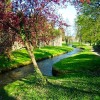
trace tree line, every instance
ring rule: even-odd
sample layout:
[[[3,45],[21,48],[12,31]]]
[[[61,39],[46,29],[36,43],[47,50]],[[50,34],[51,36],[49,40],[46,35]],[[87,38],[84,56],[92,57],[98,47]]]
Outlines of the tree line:
[[[91,44],[89,45],[100,45],[100,1],[98,0],[91,0],[91,3],[89,4],[84,4],[82,7],[78,17],[77,18],[76,22],[77,32],[77,37],[78,37],[80,42],[87,42]]]

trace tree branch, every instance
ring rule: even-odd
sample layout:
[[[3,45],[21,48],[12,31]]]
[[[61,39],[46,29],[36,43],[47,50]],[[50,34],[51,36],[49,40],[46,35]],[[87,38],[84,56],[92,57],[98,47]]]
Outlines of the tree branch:
[[[9,23],[10,22],[4,22],[0,21],[1,24],[9,26],[11,29],[17,33],[21,32],[20,31]]]

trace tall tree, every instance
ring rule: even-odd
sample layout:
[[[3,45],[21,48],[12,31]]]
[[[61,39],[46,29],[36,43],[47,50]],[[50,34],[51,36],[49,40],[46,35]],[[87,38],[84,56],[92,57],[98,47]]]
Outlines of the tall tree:
[[[67,24],[60,19],[58,15],[56,15],[56,12],[57,8],[62,7],[63,7],[65,3],[65,7],[67,2],[75,3],[75,1],[78,2],[77,0],[72,1],[68,0],[12,0],[12,2],[11,3],[7,2],[10,0],[1,0],[0,3],[0,28],[1,32],[4,31],[5,31],[6,34],[12,34],[16,36],[16,34],[20,36],[26,47],[26,49],[31,59],[34,66],[34,69],[36,73],[40,78],[38,78],[44,81],[44,79],[41,72],[40,71],[36,62],[32,46],[31,47],[32,43],[31,40],[33,36],[36,36],[37,40],[38,38],[38,37],[41,32],[38,30],[42,30],[42,32],[44,31],[43,26],[44,28],[44,20],[43,16],[45,16],[50,23],[51,21],[60,26],[62,25],[66,25],[67,27]],[[41,18],[41,22],[40,20]]]
[[[100,23],[100,19],[99,12],[100,14],[99,10],[100,12],[99,1],[97,0],[92,0],[90,4],[84,4],[81,10],[81,12],[77,19],[76,23],[77,25],[77,31],[78,33],[77,34],[80,38],[81,41],[88,41],[91,45],[91,43],[95,44],[96,42],[100,40],[99,36],[100,32],[100,26],[99,21]]]

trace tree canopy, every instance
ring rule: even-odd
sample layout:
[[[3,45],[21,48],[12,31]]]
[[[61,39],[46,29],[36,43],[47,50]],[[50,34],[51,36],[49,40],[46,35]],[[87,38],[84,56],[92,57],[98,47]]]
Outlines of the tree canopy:
[[[90,4],[84,4],[80,13],[76,21],[77,29],[77,35],[81,40],[82,41],[89,42],[94,44],[98,42],[99,40],[100,42],[100,4],[99,0],[92,0]]]
[[[50,25],[48,24],[53,23],[53,25],[56,25],[60,27],[64,25],[64,26],[68,26],[66,22],[64,22],[62,18],[55,12],[61,7],[66,7],[67,5],[67,1],[76,6],[75,7],[77,8],[81,2],[85,2],[90,3],[90,0],[54,0],[10,0],[1,0],[0,3],[0,37],[3,37],[2,41],[1,41],[4,45],[4,41],[6,40],[8,41],[9,39],[9,42],[5,42],[6,44],[5,48],[6,47],[8,46],[6,52],[8,52],[12,49],[8,49],[11,47],[12,43],[16,37],[20,37],[20,38],[23,42],[30,57],[34,66],[35,71],[43,80],[43,77],[40,71],[36,62],[33,50],[32,45],[34,46],[34,41],[32,44],[32,42],[35,38],[35,42],[38,42],[39,39],[41,39],[40,36],[43,36],[44,41],[47,35],[45,35],[47,33],[50,28]],[[35,43],[36,45],[39,43]],[[4,38],[5,36],[6,38],[6,39]],[[45,37],[44,39],[44,35]]]

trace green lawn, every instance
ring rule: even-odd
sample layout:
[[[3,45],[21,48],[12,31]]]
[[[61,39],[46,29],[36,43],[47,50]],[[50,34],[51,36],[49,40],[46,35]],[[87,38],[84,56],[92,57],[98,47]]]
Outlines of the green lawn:
[[[34,76],[32,75],[31,75],[26,78],[19,80],[4,87],[0,88],[0,98],[3,98],[1,100],[100,100],[100,78],[98,77],[79,76],[75,75],[71,75],[60,77],[48,77],[48,79],[50,83],[44,86],[40,86],[35,84],[34,80]]]
[[[23,48],[24,49],[17,50],[12,52],[12,58],[14,58],[10,61],[7,60],[4,56],[0,56],[0,71],[5,70],[11,69],[14,68],[21,66],[26,65],[31,63],[30,57],[28,55],[27,51]],[[45,46],[47,47],[43,47],[39,49],[35,49],[35,54],[36,60],[40,60],[45,58],[49,58],[54,56],[59,55],[63,53],[68,52],[72,50],[72,48],[67,46],[54,46],[56,47],[52,46]]]
[[[34,79],[34,75],[30,75],[27,77],[9,84],[8,85],[1,88],[0,89],[0,100],[38,100],[100,100],[100,62],[100,57],[97,56],[93,54],[90,50],[92,48],[85,46],[84,46],[85,48],[86,49],[76,55],[69,58],[62,60],[54,65],[54,67],[61,71],[69,70],[72,72],[68,73],[63,73],[59,76],[55,77],[45,77],[48,78],[49,84],[47,84],[44,86],[40,86],[35,84]],[[64,63],[61,63],[62,62]]]
[[[55,64],[53,68],[59,71],[61,71],[65,73],[65,74],[69,72],[69,73],[73,72],[71,73],[75,72],[78,73],[76,72],[80,73],[78,72],[84,73],[88,73],[90,70],[91,74],[92,72],[96,73],[99,69],[100,72],[100,57],[95,55],[92,51],[91,53],[91,47],[87,46],[77,46],[83,48],[82,52],[79,53],[75,55],[68,58],[66,58]]]

